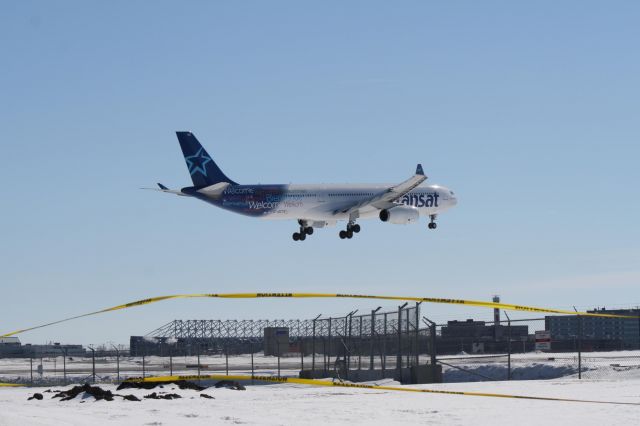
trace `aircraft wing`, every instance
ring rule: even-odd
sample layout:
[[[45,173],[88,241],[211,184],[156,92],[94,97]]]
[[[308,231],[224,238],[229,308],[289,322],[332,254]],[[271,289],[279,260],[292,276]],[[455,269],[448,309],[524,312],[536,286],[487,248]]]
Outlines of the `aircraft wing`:
[[[334,214],[343,213],[358,216],[362,211],[366,211],[374,209],[383,209],[395,206],[394,201],[401,197],[415,188],[427,179],[423,171],[421,164],[418,163],[415,174],[405,181],[397,185],[390,187],[368,199],[362,200],[350,206],[334,211]]]

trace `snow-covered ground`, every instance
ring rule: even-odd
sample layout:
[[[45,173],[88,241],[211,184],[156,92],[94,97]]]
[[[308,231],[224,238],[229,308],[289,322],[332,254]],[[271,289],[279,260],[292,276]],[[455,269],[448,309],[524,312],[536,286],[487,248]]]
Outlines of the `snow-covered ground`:
[[[286,384],[249,386],[246,391],[212,388],[202,391],[216,399],[201,398],[198,391],[173,389],[169,386],[154,391],[176,392],[184,398],[173,400],[143,400],[139,402],[124,401],[119,398],[111,402],[78,397],[74,400],[66,402],[51,398],[52,393],[44,393],[45,399],[28,401],[27,397],[46,388],[0,388],[0,426],[48,425],[177,425],[244,424],[252,425],[387,424],[409,425],[414,424],[445,425],[537,425],[541,424],[594,426],[637,424],[640,417],[640,406],[610,405],[587,403],[539,401],[470,396],[423,394],[350,388],[316,387]],[[573,398],[640,403],[640,378],[618,381],[596,381],[568,379],[541,381],[528,381],[461,383],[413,386],[417,388],[464,391],[507,393],[536,396]],[[153,391],[127,389],[117,392],[141,397]],[[107,389],[115,391],[114,385],[101,385]]]

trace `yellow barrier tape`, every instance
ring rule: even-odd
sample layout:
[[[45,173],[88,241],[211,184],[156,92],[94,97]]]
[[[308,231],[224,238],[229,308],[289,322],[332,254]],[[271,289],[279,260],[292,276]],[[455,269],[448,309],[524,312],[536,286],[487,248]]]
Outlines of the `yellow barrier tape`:
[[[284,377],[264,376],[236,375],[189,375],[187,376],[164,376],[125,380],[125,382],[168,382],[182,380],[254,380],[278,383],[289,383],[316,386],[356,388],[380,390],[409,392],[469,396],[519,399],[546,401],[587,403],[623,405],[631,405],[640,406],[640,403],[591,400],[574,399],[551,397],[545,397],[492,393],[436,390],[434,389],[421,389],[406,387],[357,384],[320,380]]]
[[[0,335],[0,337],[9,337],[29,331],[88,316],[150,304],[170,299],[185,298],[353,298],[419,302],[473,306],[518,311],[575,315],[593,317],[636,319],[639,317],[612,314],[579,312],[564,310],[534,307],[521,305],[471,300],[441,298],[419,297],[362,295],[354,294],[316,293],[205,293],[201,294],[182,294],[154,297],[140,300],[56,321]]]
[[[0,383],[0,387],[21,387],[26,386],[21,384],[8,383]]]

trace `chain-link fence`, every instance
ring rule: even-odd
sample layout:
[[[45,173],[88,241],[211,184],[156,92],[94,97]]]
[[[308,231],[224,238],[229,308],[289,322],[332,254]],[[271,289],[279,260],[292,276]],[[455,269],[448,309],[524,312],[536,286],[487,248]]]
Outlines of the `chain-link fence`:
[[[565,377],[592,379],[622,379],[634,374],[640,374],[640,320],[636,318],[629,319],[568,316],[549,316],[542,318],[497,321],[450,321],[445,324],[433,325],[432,329],[436,334],[435,344],[436,362],[443,366],[443,381],[448,382],[458,382],[496,380],[529,380]],[[626,315],[637,315],[633,310]]]
[[[63,352],[25,358],[0,358],[0,381],[27,383],[66,383],[82,381],[111,382],[130,377],[157,375],[227,374],[231,373],[300,376],[309,378],[330,377],[355,381],[363,381],[390,378],[407,383],[550,379],[562,377],[581,379],[621,379],[640,374],[640,319],[555,316],[500,321],[498,312],[495,321],[457,320],[437,324],[420,315],[420,304],[404,304],[394,311],[381,312],[377,309],[365,314],[354,312],[338,317],[281,321],[174,321],[141,338],[132,339],[130,348],[93,348],[79,356],[65,356]],[[284,346],[278,343],[276,352],[268,351],[265,330],[270,327],[287,330]],[[638,317],[639,312],[626,310],[619,313]]]

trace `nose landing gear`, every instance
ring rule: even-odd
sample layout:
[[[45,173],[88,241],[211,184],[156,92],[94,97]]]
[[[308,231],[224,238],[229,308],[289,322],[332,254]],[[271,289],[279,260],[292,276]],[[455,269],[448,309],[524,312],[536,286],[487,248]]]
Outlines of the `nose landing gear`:
[[[350,239],[353,237],[354,233],[359,233],[361,229],[359,225],[351,221],[347,224],[347,226],[346,230],[339,231],[339,235],[340,239]]]
[[[436,224],[435,220],[437,216],[437,215],[433,214],[435,215],[430,215],[430,223],[428,224],[428,228],[431,229],[435,229],[437,228],[437,224]]]

